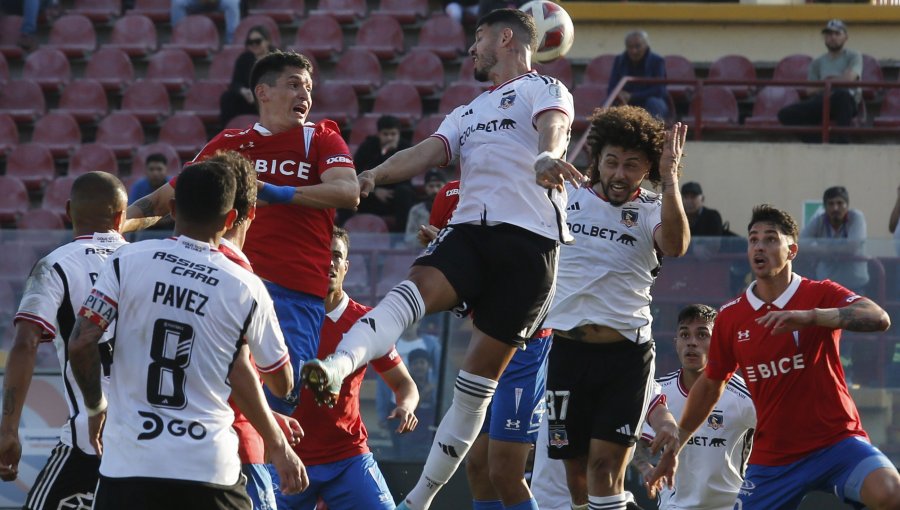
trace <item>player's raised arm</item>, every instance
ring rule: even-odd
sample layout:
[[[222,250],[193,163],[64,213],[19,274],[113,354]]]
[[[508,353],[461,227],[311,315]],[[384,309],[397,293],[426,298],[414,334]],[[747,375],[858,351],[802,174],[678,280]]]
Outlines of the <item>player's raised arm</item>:
[[[376,186],[405,181],[435,166],[444,166],[450,163],[448,153],[444,143],[438,137],[429,137],[414,146],[396,153],[386,161],[377,167],[360,173],[358,178],[361,197],[366,197]]]
[[[122,228],[122,232],[129,232],[146,229],[156,224],[161,218],[166,216],[170,211],[170,202],[174,195],[174,189],[171,184],[167,182],[148,195],[139,199],[129,206],[126,211],[126,220]]]
[[[291,204],[323,209],[328,208],[335,208],[354,209],[359,203],[359,186],[354,168],[350,167],[334,167],[321,174],[322,183],[316,185],[301,187],[297,187],[291,200]]]
[[[654,240],[664,256],[677,257],[683,255],[687,250],[690,243],[690,230],[688,221],[685,213],[679,188],[679,178],[680,166],[687,134],[687,124],[676,123],[666,134],[663,151],[659,164],[662,196],[661,225],[654,234]]]
[[[886,331],[891,325],[890,317],[885,310],[875,303],[867,298],[861,297],[849,305],[838,308],[819,308],[807,310],[791,310],[770,312],[756,320],[759,324],[772,329],[772,334],[781,334],[802,329],[808,326],[818,326],[833,329],[840,329],[857,332],[879,332]]]
[[[536,182],[542,187],[562,190],[564,182],[568,181],[577,188],[584,181],[584,177],[574,166],[562,159],[568,146],[569,134],[571,122],[567,114],[559,110],[549,109],[539,114],[535,120],[537,130],[539,135],[538,148],[539,153],[534,164]]]

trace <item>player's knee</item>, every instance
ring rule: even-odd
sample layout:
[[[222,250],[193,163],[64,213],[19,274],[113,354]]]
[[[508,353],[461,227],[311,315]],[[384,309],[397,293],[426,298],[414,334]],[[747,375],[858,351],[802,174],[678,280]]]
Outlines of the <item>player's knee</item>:
[[[471,455],[467,457],[465,464],[466,473],[469,480],[484,480],[489,478],[489,469],[486,460],[479,457]]]
[[[877,483],[865,484],[863,488],[864,502],[868,508],[875,510],[900,510],[900,478],[896,471],[890,472],[885,468],[883,476],[879,476],[873,481]]]
[[[612,457],[602,456],[589,459],[588,466],[588,470],[589,476],[598,487],[613,488],[624,484],[624,475],[622,467]]]
[[[502,494],[504,490],[507,490],[512,487],[523,484],[524,478],[524,474],[519,472],[515,469],[510,469],[509,465],[492,465],[490,468],[489,476],[492,484],[497,491]]]

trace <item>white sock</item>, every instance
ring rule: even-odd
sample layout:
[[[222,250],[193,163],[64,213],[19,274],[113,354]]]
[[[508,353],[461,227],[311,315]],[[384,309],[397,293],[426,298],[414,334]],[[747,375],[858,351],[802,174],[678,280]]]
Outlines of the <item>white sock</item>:
[[[387,354],[405,329],[423,317],[425,310],[425,305],[418,289],[414,283],[408,280],[404,280],[387,293],[379,304],[364,316],[345,334],[331,357],[338,376],[343,379],[360,367],[372,360]]]
[[[630,495],[628,492],[615,495],[603,497],[597,496],[589,496],[588,500],[589,500],[588,506],[589,510],[626,510],[626,506],[629,500]]]
[[[497,386],[497,382],[487,378],[460,371],[456,381],[451,407],[440,422],[422,474],[416,485],[408,495],[406,501],[411,510],[426,510],[442,486],[447,483],[467,453],[478,434],[484,421],[487,409]]]

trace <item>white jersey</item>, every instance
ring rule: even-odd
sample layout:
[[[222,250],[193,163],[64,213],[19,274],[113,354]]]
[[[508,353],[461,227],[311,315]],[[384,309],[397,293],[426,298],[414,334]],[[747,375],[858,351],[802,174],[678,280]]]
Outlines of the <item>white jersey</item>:
[[[151,240],[129,245],[110,258],[80,313],[103,327],[103,319],[119,317],[113,372],[109,386],[109,408],[103,437],[105,446],[100,471],[106,477],[146,477],[184,480],[226,485],[237,483],[240,472],[237,437],[232,428],[235,414],[226,401],[232,392],[227,379],[240,346],[246,340],[260,372],[271,372],[288,363],[288,352],[274,313],[272,302],[260,279],[206,244],[184,237],[175,239]]]
[[[674,490],[666,488],[660,492],[660,510],[732,510],[741,484],[752,444],[753,431],[756,426],[756,413],[748,390],[741,376],[734,375],[727,384],[725,390],[705,423],[686,444],[679,455],[679,467]],[[688,394],[681,382],[681,369],[658,379],[671,413],[678,419],[682,414]],[[651,429],[645,425],[643,438],[650,441],[654,436]]]
[[[538,132],[535,126],[536,116],[548,110],[560,110],[568,116],[570,123],[574,115],[572,96],[563,84],[553,78],[529,72],[483,93],[467,105],[458,107],[445,118],[434,136],[445,143],[447,164],[458,157],[461,163],[460,199],[450,224],[474,223],[494,225],[500,223],[512,224],[545,237],[565,242],[571,241],[565,226],[565,193],[544,189],[535,183],[534,163],[538,152]]]
[[[77,448],[89,455],[97,455],[88,438],[87,417],[82,395],[72,373],[68,356],[68,342],[76,317],[77,308],[87,297],[108,256],[127,242],[117,233],[96,233],[92,235],[78,236],[71,242],[58,248],[36,263],[26,282],[23,296],[14,321],[25,320],[39,325],[43,330],[41,341],[53,341],[62,374],[69,415],[61,430],[60,439],[66,445]],[[115,330],[111,327],[101,340],[100,346],[104,387],[108,380],[111,360],[111,343],[107,343]]]
[[[585,324],[603,325],[617,330],[625,337],[640,344],[651,340],[650,290],[660,266],[660,260],[655,248],[654,233],[661,223],[661,201],[659,195],[642,188],[633,199],[619,206],[612,205],[588,186],[575,188],[567,184],[569,194],[567,210],[569,230],[575,238],[575,243],[561,248],[555,296],[544,327],[560,330],[569,330]]]

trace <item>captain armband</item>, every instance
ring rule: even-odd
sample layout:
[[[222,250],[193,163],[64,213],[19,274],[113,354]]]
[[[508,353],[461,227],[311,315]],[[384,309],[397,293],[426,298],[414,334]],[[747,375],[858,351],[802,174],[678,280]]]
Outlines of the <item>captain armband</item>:
[[[113,300],[95,289],[93,289],[87,298],[79,311],[78,315],[93,323],[105,331],[112,321],[116,318],[117,312],[117,303]]]

